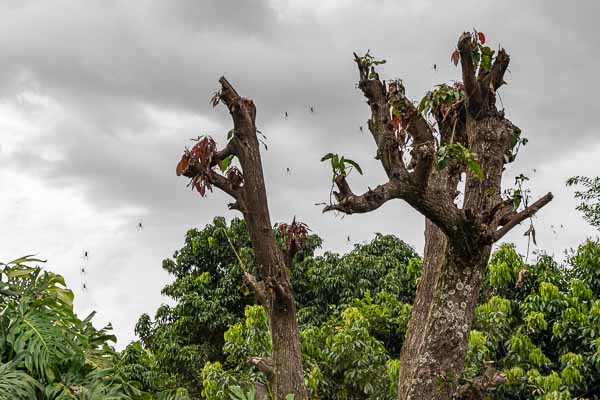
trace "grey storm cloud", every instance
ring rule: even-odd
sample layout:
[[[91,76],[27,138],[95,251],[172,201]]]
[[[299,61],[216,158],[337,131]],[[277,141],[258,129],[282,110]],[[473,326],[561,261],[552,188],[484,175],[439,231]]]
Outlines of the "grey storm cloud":
[[[266,135],[268,148],[263,155],[273,221],[286,220],[297,214],[325,239],[325,247],[344,250],[347,231],[354,241],[370,239],[375,231],[394,233],[419,247],[422,242],[423,219],[406,205],[395,201],[372,214],[345,217],[323,216],[315,203],[328,201],[331,178],[320,156],[332,150],[359,161],[367,175],[351,177],[356,192],[382,182],[385,174],[373,158],[375,149],[367,133],[362,135],[358,126],[365,126],[369,110],[355,85],[357,74],[351,52],[370,52],[388,61],[381,69],[383,78],[403,78],[408,93],[416,102],[436,84],[459,78],[460,72],[449,60],[459,34],[474,27],[486,33],[491,46],[504,46],[512,57],[506,85],[500,94],[510,120],[521,127],[531,142],[508,173],[551,168],[578,151],[600,145],[596,132],[600,104],[595,100],[596,76],[600,66],[597,19],[600,9],[598,1],[558,2],[405,1],[365,0],[327,1],[208,0],[154,1],[4,1],[0,6],[0,100],[28,113],[28,107],[15,100],[26,89],[56,101],[63,116],[56,124],[39,123],[39,129],[23,136],[9,153],[0,147],[1,168],[41,179],[48,185],[78,191],[99,214],[131,205],[141,208],[148,226],[182,226],[175,239],[164,240],[172,231],[152,234],[153,264],[144,268],[160,269],[160,254],[167,258],[175,248],[160,245],[178,243],[187,226],[201,226],[217,215],[235,216],[225,208],[226,196],[216,192],[203,199],[185,187],[186,182],[174,176],[174,167],[189,139],[208,132],[222,143],[231,124],[227,111],[221,105],[214,110],[208,102],[221,75],[225,75],[243,95],[255,100],[258,110],[258,125]],[[132,278],[138,261],[127,250],[129,243],[116,241],[105,258],[107,271],[117,272],[116,262]],[[114,282],[105,276],[98,281],[101,288],[124,299],[132,298],[120,291],[127,282]],[[140,304],[121,320],[121,331],[129,338]],[[539,190],[560,190],[564,183],[546,175]],[[164,275],[149,274],[157,286]],[[112,317],[114,310],[98,303]],[[56,150],[60,157],[46,156]]]

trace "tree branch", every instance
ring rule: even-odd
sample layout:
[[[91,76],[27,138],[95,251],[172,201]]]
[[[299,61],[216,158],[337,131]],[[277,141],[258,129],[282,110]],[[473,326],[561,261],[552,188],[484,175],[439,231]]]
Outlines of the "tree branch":
[[[507,223],[493,233],[492,237],[493,243],[499,240],[517,225],[526,219],[534,215],[543,207],[547,204],[553,199],[553,195],[549,192],[530,206],[521,211],[510,218]]]
[[[484,374],[475,378],[472,383],[466,384],[459,387],[453,397],[455,400],[479,400],[485,398],[486,392],[506,382],[506,377],[504,373],[493,367],[492,362],[487,362],[487,367]]]
[[[425,190],[429,181],[429,176],[433,167],[436,151],[434,142],[432,141],[423,143],[416,145],[411,153],[412,157],[411,164],[414,164],[414,169],[413,176],[416,182],[419,191]]]
[[[213,157],[210,164],[210,167],[213,167],[217,165],[223,160],[230,156],[234,156],[238,155],[236,153],[234,144],[232,140],[231,140],[227,143],[226,147],[216,153]]]
[[[219,81],[221,85],[221,91],[218,93],[220,98],[229,110],[233,120],[235,132],[242,135],[249,134],[255,135],[255,124],[256,109],[252,100],[241,97],[225,77],[221,77]]]
[[[401,113],[401,124],[413,139],[415,145],[435,140],[434,139],[433,132],[430,126],[415,106],[412,101],[405,96],[405,88],[400,80],[389,83],[390,103]]]
[[[397,137],[396,137],[390,116],[391,107],[385,81],[381,81],[376,73],[373,79],[368,68],[374,68],[368,64],[354,52],[354,58],[359,70],[359,75],[360,79],[358,85],[366,98],[371,110],[371,117],[368,122],[368,126],[371,133],[377,146],[377,158],[381,160],[388,177],[398,176],[405,170],[401,152]]]
[[[399,183],[395,180],[391,180],[383,184],[378,186],[374,189],[370,189],[365,193],[361,195],[355,195],[351,190],[344,176],[341,175],[336,178],[336,184],[341,192],[333,192],[337,200],[337,204],[332,204],[325,207],[322,212],[335,211],[339,211],[346,214],[365,213],[376,209],[389,200],[400,196]]]
[[[482,96],[481,89],[477,80],[473,63],[472,50],[473,52],[473,41],[471,33],[465,31],[460,37],[457,45],[460,55],[461,66],[464,86],[465,84],[465,90],[469,104],[473,108],[479,107],[482,101]]]
[[[267,309],[267,300],[265,286],[264,282],[258,281],[253,275],[248,272],[244,272],[244,276],[243,279],[245,284],[249,286],[254,293],[258,303]]]
[[[248,362],[256,367],[268,377],[272,376],[274,372],[275,365],[273,359],[269,357],[249,357]]]
[[[222,88],[219,94],[219,96],[230,110],[234,106],[237,101],[241,99],[241,97],[238,93],[223,75],[219,80]]]
[[[240,186],[235,186],[229,179],[211,169],[210,169],[208,173],[208,177],[211,184],[212,184],[232,197],[238,201],[242,200],[241,199],[240,190]]]
[[[436,140],[431,127],[415,106],[405,95],[405,88],[400,80],[393,81],[386,87],[385,81],[381,81],[374,69],[372,61],[367,57],[360,57],[354,52],[354,58],[359,70],[359,87],[366,98],[371,110],[371,117],[368,122],[371,133],[378,147],[378,155],[389,179],[387,183],[378,186],[361,195],[353,194],[344,176],[335,177],[335,183],[339,191],[334,193],[337,203],[326,206],[323,211],[338,211],[348,214],[369,212],[378,208],[390,199],[403,199],[437,225],[448,235],[454,235],[463,223],[464,215],[453,202],[453,195],[429,189],[428,184],[435,160]],[[404,131],[413,139],[410,165],[408,169],[402,158],[402,145],[395,133],[402,139]],[[469,53],[468,59],[473,60]]]
[[[506,71],[508,67],[510,60],[509,56],[504,49],[500,49],[492,67],[490,75],[491,83],[495,91],[499,89],[502,85],[506,83],[503,78]]]
[[[489,224],[496,220],[501,221],[504,215],[506,215],[506,210],[508,209],[513,210],[513,201],[512,197],[507,199],[498,201],[493,207],[485,211],[483,211],[481,220],[485,223]],[[502,226],[505,223],[501,223]]]

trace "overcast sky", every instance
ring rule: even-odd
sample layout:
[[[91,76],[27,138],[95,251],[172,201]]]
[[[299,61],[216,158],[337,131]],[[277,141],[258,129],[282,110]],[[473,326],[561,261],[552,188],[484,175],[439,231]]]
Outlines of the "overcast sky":
[[[226,108],[208,105],[220,75],[225,75],[244,96],[254,99],[257,106],[257,123],[266,136],[269,148],[263,155],[272,221],[289,221],[295,214],[323,238],[325,250],[348,251],[347,235],[353,243],[371,239],[375,232],[393,233],[422,251],[424,219],[399,200],[369,214],[337,218],[313,204],[329,200],[330,171],[318,159],[331,150],[360,162],[366,175],[351,177],[356,192],[385,181],[381,166],[374,160],[375,148],[370,137],[359,130],[368,117],[368,108],[355,86],[358,77],[351,53],[367,51],[389,61],[382,68],[384,78],[403,78],[409,95],[417,101],[435,84],[459,78],[459,72],[449,59],[459,34],[474,27],[485,33],[492,47],[504,46],[511,56],[510,72],[500,94],[508,115],[530,141],[504,175],[507,187],[520,172],[532,177],[530,185],[534,197],[552,190],[556,199],[536,217],[539,248],[555,255],[595,234],[574,209],[576,203],[563,182],[572,175],[599,175],[600,139],[597,135],[599,50],[597,19],[600,9],[598,1],[473,1],[293,0],[55,1],[3,0],[0,4],[0,260],[5,261],[33,252],[48,260],[46,267],[65,276],[76,295],[76,308],[80,314],[98,310],[97,323],[113,322],[121,348],[134,338],[133,327],[141,312],[153,313],[163,299],[159,290],[171,279],[161,268],[161,262],[181,246],[186,229],[205,226],[215,215],[236,216],[226,208],[227,196],[217,191],[204,199],[186,187],[187,180],[175,177],[175,166],[190,138],[209,133],[222,144],[231,125]],[[525,252],[527,242],[522,225],[507,238]],[[79,271],[84,263],[88,271],[84,278]],[[85,249],[90,253],[87,262],[82,257]],[[89,290],[80,289],[85,279]],[[143,231],[135,228],[143,220]]]

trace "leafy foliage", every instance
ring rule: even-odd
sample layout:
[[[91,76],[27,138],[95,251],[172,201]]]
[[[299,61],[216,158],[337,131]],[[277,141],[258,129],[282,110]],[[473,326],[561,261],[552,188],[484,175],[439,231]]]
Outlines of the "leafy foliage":
[[[362,176],[363,172],[358,163],[350,159],[346,159],[344,156],[340,156],[337,154],[329,153],[322,157],[321,162],[325,161],[330,160],[333,176],[333,180],[339,176],[347,176],[350,171],[352,167],[358,171]]]
[[[378,65],[385,64],[386,60],[385,59],[381,60],[377,60],[375,57],[370,54],[370,51],[366,51],[368,52],[363,56],[360,59],[361,64],[366,66],[369,70],[369,79],[371,79],[375,78],[377,74],[374,67]]]
[[[379,235],[369,244],[355,246],[354,251],[342,256],[330,252],[317,257],[312,253],[321,240],[309,232],[307,227],[296,223],[276,225],[275,232],[281,248],[288,248],[291,235],[303,244],[296,253],[292,276],[301,328],[302,344],[314,395],[318,395],[325,386],[330,393],[384,393],[391,396],[388,365],[399,352],[410,314],[417,279],[420,274],[420,261],[412,248],[392,236]],[[243,221],[235,219],[228,225],[222,217],[216,219],[202,230],[191,229],[187,234],[184,246],[170,259],[164,261],[163,268],[176,277],[175,281],[164,288],[162,292],[177,301],[174,306],[161,306],[153,319],[145,314],[135,328],[148,354],[143,356],[136,344],[136,357],[151,358],[151,362],[135,362],[145,365],[144,374],[160,372],[158,380],[167,382],[162,387],[186,386],[192,398],[231,399],[233,386],[239,386],[246,394],[255,384],[265,384],[263,373],[247,362],[249,357],[269,356],[271,347],[266,315],[262,307],[254,305],[254,297],[242,282],[243,270],[257,273],[253,254]],[[347,363],[334,369],[330,364],[334,357],[345,357]],[[350,361],[360,350],[366,359],[357,364]],[[339,332],[338,342],[327,339],[333,332]],[[361,383],[356,386],[354,380],[360,376]],[[355,338],[365,343],[353,343]],[[382,381],[383,386],[374,383]]]
[[[163,372],[173,374],[178,384],[187,388],[192,395],[199,395],[202,389],[200,374],[205,363],[226,360],[222,350],[224,343],[224,334],[230,326],[242,321],[245,306],[253,303],[254,299],[249,290],[242,285],[243,267],[254,271],[253,253],[244,222],[235,218],[228,227],[224,218],[215,218],[212,224],[201,230],[193,229],[187,232],[184,245],[172,258],[163,261],[163,268],[175,277],[175,281],[163,287],[162,293],[178,302],[173,306],[163,305],[157,309],[153,320],[147,314],[141,317],[136,326],[136,331],[145,347],[151,351]],[[236,251],[240,257],[244,266],[239,264]]]
[[[485,46],[486,38],[484,33],[474,30],[471,34],[471,39],[473,43],[472,57],[475,70],[479,69],[484,72],[489,72],[491,68],[495,53],[489,46]],[[455,50],[452,54],[451,59],[454,64],[457,65],[460,59],[460,54],[458,50]]]
[[[450,161],[454,161],[461,165],[466,166],[472,173],[475,177],[481,181],[484,177],[484,173],[479,162],[476,158],[476,155],[460,144],[455,143],[442,146],[439,148],[437,162],[438,168],[442,169],[446,167]]]
[[[278,231],[283,237],[286,243],[286,248],[290,249],[291,247],[297,248],[301,247],[304,242],[309,239],[309,234],[310,230],[307,224],[298,221],[294,218],[291,224],[282,223],[277,226]]]
[[[0,353],[0,399],[96,399],[100,400],[137,399],[151,399],[153,395],[136,389],[136,383],[128,379],[118,371],[115,362],[117,355],[109,343],[117,340],[110,332],[110,325],[99,330],[92,325],[93,313],[83,320],[78,319],[73,310],[73,293],[67,289],[63,277],[29,265],[44,261],[28,256],[1,265],[0,274]]]
[[[506,373],[507,381],[490,395],[490,399],[600,399],[600,355],[599,350],[600,318],[596,317],[600,309],[600,282],[596,272],[600,266],[600,243],[587,241],[569,259],[569,267],[561,267],[548,256],[542,255],[534,265],[526,265],[511,245],[503,245],[492,258],[483,301],[476,309],[474,328],[469,339],[467,378],[472,378],[481,372],[485,361],[491,360]],[[516,285],[523,269],[528,269],[526,281],[519,289]]]
[[[513,133],[512,140],[510,148],[504,156],[505,163],[513,162],[515,160],[519,150],[521,146],[527,145],[528,139],[522,136],[522,130],[514,125],[513,129]]]
[[[189,400],[188,392],[185,388],[178,387],[173,375],[162,371],[158,364],[156,357],[147,349],[143,348],[140,342],[136,341],[129,344],[119,355],[116,365],[118,372],[132,382],[135,387],[142,391],[141,399],[174,400]]]
[[[513,199],[513,209],[515,210],[519,209],[520,205],[523,203],[526,208],[529,201],[529,196],[530,192],[529,189],[524,188],[524,183],[530,179],[526,175],[521,174],[515,177],[515,185],[513,189],[509,189],[507,193],[509,197]]]
[[[527,264],[511,244],[501,246],[490,260],[487,277],[476,310],[474,327],[470,334],[466,369],[460,383],[467,383],[483,373],[490,360],[506,374],[507,382],[488,394],[488,398],[500,400],[581,399],[598,400],[600,384],[600,243],[589,241],[573,251],[564,266],[542,253],[533,264]],[[355,246],[353,250],[343,255],[327,252],[320,256],[312,254],[321,241],[312,235],[299,253],[291,275],[296,297],[306,384],[314,399],[394,399],[399,370],[398,357],[406,330],[421,269],[420,260],[412,248],[392,236],[379,235],[370,243]],[[153,320],[146,316],[138,324],[146,350],[135,344],[136,354],[144,355],[147,376],[172,389],[184,383],[194,398],[220,399],[260,398],[259,392],[268,392],[266,376],[247,361],[251,357],[268,357],[271,350],[269,329],[265,313],[241,282],[242,269],[255,271],[254,260],[243,222],[235,219],[228,226],[223,218],[216,218],[211,226],[187,233],[185,246],[163,265],[177,279],[162,291],[178,301],[174,307],[161,307]],[[286,247],[286,227],[275,230],[280,246]]]
[[[432,116],[432,114],[441,115],[443,120],[445,120],[451,112],[457,110],[464,102],[466,98],[463,84],[458,82],[451,86],[444,84],[437,85],[435,89],[427,93],[420,102],[417,109],[424,117]]]

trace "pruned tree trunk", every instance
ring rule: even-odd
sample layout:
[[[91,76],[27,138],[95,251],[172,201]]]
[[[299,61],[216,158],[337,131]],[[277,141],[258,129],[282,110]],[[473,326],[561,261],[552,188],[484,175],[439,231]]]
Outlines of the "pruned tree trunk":
[[[464,257],[453,246],[449,246],[443,254],[435,288],[427,294],[430,305],[427,314],[414,312],[412,317],[420,320],[419,330],[412,333],[420,336],[418,347],[412,351],[412,359],[403,353],[401,357],[401,377],[398,389],[400,399],[448,399],[457,385],[457,381],[462,371],[467,350],[469,332],[471,328],[473,315],[490,251],[489,245],[481,254]],[[479,262],[472,257],[478,257]]]
[[[287,249],[285,253],[277,245],[270,218],[255,119],[256,109],[253,101],[240,96],[224,77],[220,78],[221,90],[213,99],[213,105],[222,100],[228,108],[233,119],[234,127],[231,139],[222,151],[205,151],[208,147],[185,153],[177,171],[204,186],[202,190],[212,184],[236,199],[228,207],[241,211],[244,215],[258,266],[259,278],[245,271],[245,282],[253,291],[259,304],[265,308],[270,325],[272,342],[272,356],[268,358],[251,357],[249,362],[261,370],[266,376],[275,399],[282,400],[289,394],[293,394],[296,400],[308,399],[308,394],[304,380],[293,290],[290,282],[289,271],[293,257],[294,245]],[[213,168],[233,155],[238,159],[242,168],[241,172],[234,167],[230,167],[224,176],[218,173]]]
[[[336,210],[348,214],[370,212],[392,199],[402,199],[426,217],[424,263],[411,318],[402,351],[398,396],[401,400],[418,399],[437,400],[483,396],[488,387],[502,383],[502,377],[491,369],[470,386],[461,384],[460,378],[463,371],[474,311],[485,274],[492,245],[522,221],[531,217],[553,198],[550,193],[519,211],[514,197],[501,198],[501,182],[504,165],[514,159],[516,145],[520,138],[520,131],[496,107],[496,92],[502,85],[510,57],[501,49],[493,60],[482,61],[484,52],[489,56],[491,49],[483,47],[484,36],[476,32],[463,34],[459,39],[456,60],[460,59],[463,82],[452,87],[443,85],[428,94],[425,105],[419,111],[407,97],[401,80],[389,82],[381,81],[374,68],[378,63],[369,53],[363,57],[355,56],[360,75],[359,85],[371,109],[369,128],[377,146],[377,157],[381,162],[390,180],[361,195],[353,194],[343,169],[334,176],[338,191],[334,193],[337,203],[325,207],[324,211]],[[458,185],[463,176],[466,180],[462,207],[457,205]],[[429,108],[437,126],[437,133],[423,113]],[[403,162],[406,155],[410,155],[410,163]],[[479,53],[479,59],[474,61],[473,54]]]

